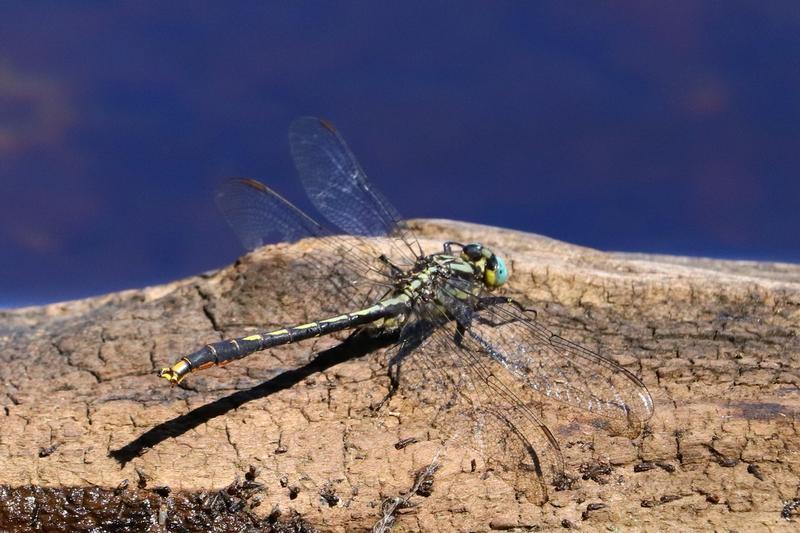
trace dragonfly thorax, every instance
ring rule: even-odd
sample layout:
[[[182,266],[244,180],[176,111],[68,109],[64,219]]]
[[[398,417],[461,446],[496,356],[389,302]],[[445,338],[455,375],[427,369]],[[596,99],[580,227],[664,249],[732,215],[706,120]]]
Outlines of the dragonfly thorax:
[[[436,254],[420,257],[412,268],[396,277],[395,281],[397,289],[395,294],[405,294],[412,305],[417,302],[434,300],[438,298],[442,289],[450,283],[452,278],[458,278],[474,286],[482,285],[491,291],[507,282],[508,274],[504,261],[489,249],[479,244],[460,245],[461,251],[453,251],[451,246],[458,243],[446,243],[444,253]]]
[[[413,268],[399,276],[396,281],[398,289],[396,293],[403,293],[409,296],[412,302],[429,301],[435,298],[440,290],[448,281],[451,277],[456,276],[467,278],[474,280],[477,274],[474,269],[460,258],[446,254],[434,254],[418,258]]]

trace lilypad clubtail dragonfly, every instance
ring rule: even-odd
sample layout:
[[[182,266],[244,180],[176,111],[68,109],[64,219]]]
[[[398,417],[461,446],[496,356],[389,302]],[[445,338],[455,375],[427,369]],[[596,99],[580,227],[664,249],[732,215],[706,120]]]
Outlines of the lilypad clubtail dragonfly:
[[[221,187],[216,198],[219,208],[246,248],[253,250],[275,237],[290,242],[313,236],[327,253],[308,258],[304,264],[318,274],[318,279],[337,286],[325,296],[342,311],[336,316],[208,344],[161,370],[160,375],[174,385],[181,382],[189,373],[241,359],[255,352],[343,330],[396,335],[397,341],[387,352],[391,396],[396,392],[420,404],[447,434],[468,432],[476,436],[487,457],[488,467],[512,475],[516,485],[525,485],[525,478],[542,478],[542,453],[556,477],[563,468],[558,442],[534,409],[536,393],[579,408],[614,425],[636,432],[653,413],[653,402],[645,386],[634,374],[609,359],[553,334],[538,321],[535,312],[509,297],[495,294],[506,282],[510,273],[502,257],[480,243],[445,242],[439,252],[428,255],[385,197],[373,187],[338,131],[326,120],[306,116],[293,122],[289,132],[291,152],[305,191],[315,207],[339,232],[329,230],[262,183],[249,179],[233,179]]]

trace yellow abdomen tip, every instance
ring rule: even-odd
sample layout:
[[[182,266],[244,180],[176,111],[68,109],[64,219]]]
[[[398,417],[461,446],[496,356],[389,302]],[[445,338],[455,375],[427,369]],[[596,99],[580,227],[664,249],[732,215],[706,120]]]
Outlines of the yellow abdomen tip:
[[[181,360],[170,368],[162,368],[158,375],[167,380],[173,385],[179,384],[182,380],[191,370],[190,365],[185,360]]]

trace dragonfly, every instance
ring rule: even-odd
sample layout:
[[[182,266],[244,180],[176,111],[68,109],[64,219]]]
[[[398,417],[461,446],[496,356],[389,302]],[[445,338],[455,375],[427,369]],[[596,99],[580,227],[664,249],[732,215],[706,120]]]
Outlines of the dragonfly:
[[[371,335],[391,335],[394,340],[385,355],[389,389],[379,407],[400,397],[415,403],[446,436],[469,434],[485,456],[485,466],[538,500],[548,481],[563,475],[564,463],[557,439],[542,419],[535,396],[546,397],[576,408],[634,435],[654,413],[653,399],[640,379],[608,357],[600,355],[551,332],[539,320],[536,311],[499,292],[509,279],[509,268],[501,255],[481,243],[445,241],[438,252],[426,255],[418,239],[384,196],[374,187],[337,129],[325,119],[305,117],[295,120],[289,128],[289,142],[294,163],[308,198],[329,224],[321,224],[267,186],[250,178],[230,180],[220,187],[215,202],[245,247],[251,251],[275,239],[291,242],[313,237],[318,251],[295,261],[288,267],[311,273],[318,282],[302,290],[313,291],[316,285],[325,290],[324,297],[308,296],[341,311],[329,317],[207,344],[160,371],[160,376],[175,385],[201,369],[228,364],[260,351],[345,330]]]

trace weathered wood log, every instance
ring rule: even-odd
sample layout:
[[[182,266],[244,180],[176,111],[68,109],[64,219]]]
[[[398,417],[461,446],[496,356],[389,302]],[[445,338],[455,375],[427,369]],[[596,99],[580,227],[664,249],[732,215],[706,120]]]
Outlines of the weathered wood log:
[[[112,528],[197,529],[259,523],[276,527],[277,508],[299,529],[302,520],[321,530],[365,530],[390,513],[398,530],[474,530],[577,527],[667,530],[790,528],[798,502],[800,374],[800,266],[599,252],[524,233],[451,222],[429,221],[414,223],[427,249],[436,250],[444,239],[485,242],[511,260],[513,274],[507,292],[537,307],[541,321],[564,337],[607,354],[644,379],[657,409],[641,435],[631,438],[572,423],[581,413],[548,400],[541,407],[564,452],[567,470],[577,481],[559,491],[551,490],[547,503],[530,502],[458,444],[444,450],[419,429],[427,422],[412,406],[375,414],[369,408],[387,392],[386,362],[377,343],[327,350],[343,339],[323,339],[282,347],[227,366],[191,375],[182,387],[170,387],[153,373],[204,343],[258,329],[316,318],[323,301],[309,301],[303,289],[312,281],[282,268],[289,245],[268,246],[221,270],[166,285],[59,304],[0,312],[0,376],[3,384],[0,429],[0,530],[25,530],[25,525],[102,524]],[[408,492],[438,452],[440,465],[426,491]],[[255,481],[231,482],[252,465],[260,471]],[[254,516],[272,516],[260,522],[248,514],[256,491],[261,502]],[[227,487],[225,495],[201,500],[192,495]],[[382,506],[384,500],[406,492],[406,505]],[[64,516],[54,518],[52,506],[65,506]],[[313,252],[313,241],[293,245]],[[417,439],[404,447],[394,445],[410,437]],[[227,521],[214,520],[213,513],[227,514]]]

